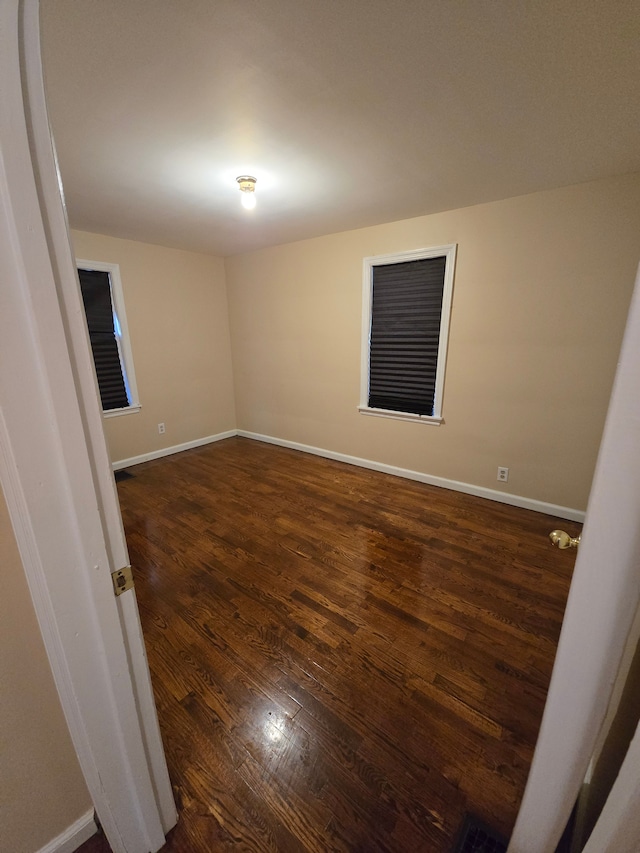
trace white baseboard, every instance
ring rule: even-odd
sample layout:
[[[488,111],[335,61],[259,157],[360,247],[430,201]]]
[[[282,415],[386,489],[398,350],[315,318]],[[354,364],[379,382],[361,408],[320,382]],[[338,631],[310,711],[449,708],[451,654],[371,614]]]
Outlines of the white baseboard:
[[[112,462],[112,470],[118,470],[166,456],[219,441],[237,435],[237,431],[235,429],[165,448],[118,461]]]
[[[434,476],[377,462],[295,442],[238,429],[238,436],[286,447],[365,468],[484,498],[491,500],[532,510],[565,519],[583,522],[586,512],[476,485]]]
[[[63,832],[39,850],[37,853],[74,853],[80,846],[97,832],[97,827],[94,818],[94,811],[93,808],[80,818]]]
[[[472,495],[507,504],[582,523],[585,517],[585,512],[579,510],[497,490],[439,477],[370,460],[270,436],[243,430],[228,430],[228,431],[111,463],[114,471],[235,436],[239,436],[312,454],[364,468],[381,472]]]

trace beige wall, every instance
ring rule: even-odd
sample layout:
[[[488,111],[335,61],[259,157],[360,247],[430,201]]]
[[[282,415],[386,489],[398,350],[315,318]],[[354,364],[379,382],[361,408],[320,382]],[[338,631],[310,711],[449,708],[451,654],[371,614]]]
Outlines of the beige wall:
[[[510,479],[505,491],[578,509],[585,508],[636,268],[640,259],[640,174],[585,184],[276,247],[226,259],[238,427],[244,429],[497,490],[496,466],[509,466]],[[362,257],[457,242],[458,249],[443,411],[445,424],[438,427],[359,415]]]
[[[235,427],[235,417],[224,266],[221,258],[73,230],[72,237],[77,258],[119,264],[141,408],[140,413],[105,419],[104,423],[112,461],[120,460],[216,434]],[[166,433],[159,436],[156,425],[162,421],[166,426]]]
[[[34,853],[84,815],[92,806],[68,732],[49,667],[3,495],[0,490],[0,684],[0,850],[15,853]]]

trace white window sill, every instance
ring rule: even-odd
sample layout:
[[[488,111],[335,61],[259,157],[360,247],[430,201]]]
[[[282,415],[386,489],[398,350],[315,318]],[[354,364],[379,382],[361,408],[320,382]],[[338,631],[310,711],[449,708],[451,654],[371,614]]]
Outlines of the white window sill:
[[[438,426],[443,423],[443,418],[441,417],[423,415],[372,408],[365,406],[358,406],[358,410],[360,414],[378,417],[382,417],[400,420],[418,422]]]
[[[103,418],[110,418],[125,415],[137,413],[141,411],[141,407],[140,404],[116,409],[112,409],[107,411],[103,411]]]

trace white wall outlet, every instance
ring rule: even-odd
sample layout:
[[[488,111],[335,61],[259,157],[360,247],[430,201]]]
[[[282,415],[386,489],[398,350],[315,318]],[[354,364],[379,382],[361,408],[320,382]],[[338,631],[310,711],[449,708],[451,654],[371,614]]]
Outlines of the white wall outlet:
[[[165,424],[163,423],[159,423],[158,426],[158,433],[162,435],[163,434],[165,434]]]
[[[498,467],[497,472],[497,480],[500,482],[508,482],[509,474],[509,467]]]

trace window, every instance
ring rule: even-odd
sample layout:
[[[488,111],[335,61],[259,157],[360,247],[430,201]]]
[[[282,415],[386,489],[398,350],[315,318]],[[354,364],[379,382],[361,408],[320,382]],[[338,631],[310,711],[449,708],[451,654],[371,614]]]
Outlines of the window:
[[[117,264],[77,260],[78,272],[85,313],[104,416],[108,417],[140,411],[126,320],[119,268]]]
[[[456,246],[450,245],[364,259],[361,401],[359,408],[360,413],[438,424],[442,422],[442,403],[446,354]]]

